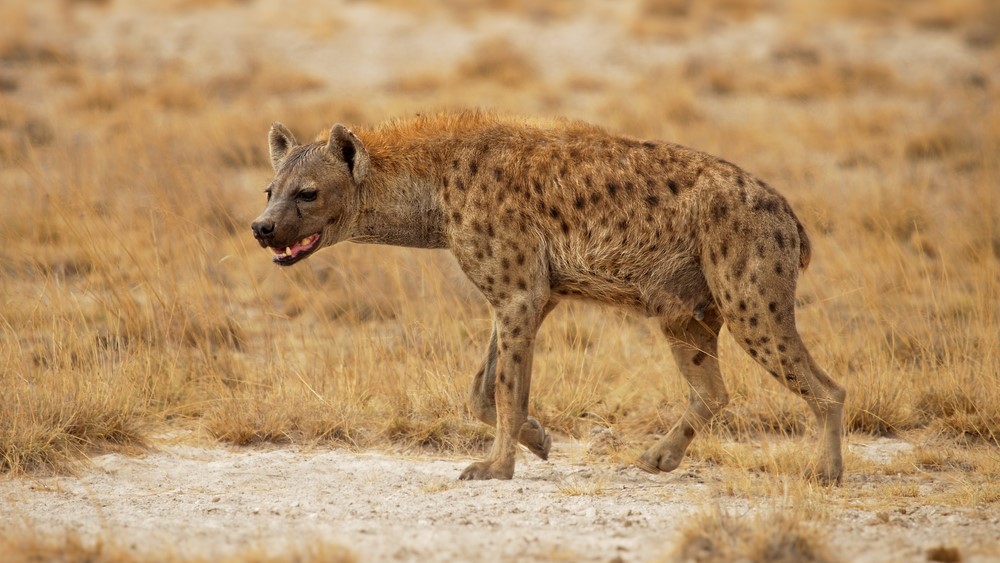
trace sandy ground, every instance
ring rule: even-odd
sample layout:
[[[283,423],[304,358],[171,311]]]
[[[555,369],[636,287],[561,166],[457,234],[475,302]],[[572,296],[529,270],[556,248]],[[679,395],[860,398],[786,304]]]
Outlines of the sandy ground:
[[[513,481],[461,482],[456,478],[468,460],[360,453],[337,449],[240,449],[169,444],[139,456],[102,455],[79,475],[5,479],[0,482],[0,529],[25,523],[42,532],[78,531],[86,540],[103,537],[146,555],[167,547],[181,549],[181,555],[221,554],[254,545],[273,552],[323,539],[349,547],[362,560],[424,561],[501,560],[650,561],[669,554],[691,514],[717,506],[741,518],[769,508],[722,494],[714,469],[687,462],[674,474],[653,476],[630,467],[583,463],[584,444],[560,441],[548,463],[524,456]],[[923,560],[927,549],[944,544],[960,547],[967,561],[1000,560],[990,554],[1000,540],[1000,517],[971,509],[928,505],[915,498],[912,507],[886,513],[844,508],[841,502],[831,503],[828,543],[847,561]],[[855,453],[887,461],[910,446],[903,441],[884,440],[850,446]]]

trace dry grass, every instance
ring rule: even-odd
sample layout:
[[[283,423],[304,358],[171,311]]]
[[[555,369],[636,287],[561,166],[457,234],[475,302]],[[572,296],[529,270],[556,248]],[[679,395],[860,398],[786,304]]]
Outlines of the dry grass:
[[[338,121],[358,123],[444,107],[494,106],[509,112],[578,116],[633,135],[672,139],[741,163],[786,193],[813,236],[815,260],[801,282],[799,324],[817,359],[848,389],[847,428],[854,435],[906,435],[950,452],[938,457],[925,450],[892,466],[909,476],[923,471],[996,474],[995,453],[1000,441],[1000,197],[1000,118],[987,110],[996,96],[995,76],[972,82],[915,79],[894,58],[843,54],[800,31],[786,30],[762,56],[719,59],[688,54],[655,63],[626,80],[612,80],[586,65],[553,73],[528,50],[501,34],[485,34],[449,66],[416,67],[384,89],[327,96],[333,77],[298,68],[278,53],[250,53],[242,64],[196,75],[173,65],[150,71],[151,78],[104,71],[25,29],[0,39],[0,60],[12,65],[11,88],[0,93],[0,181],[9,200],[0,215],[0,472],[67,469],[83,452],[143,445],[152,433],[182,422],[226,443],[327,443],[350,447],[388,447],[463,454],[484,451],[492,433],[465,413],[466,388],[482,357],[490,328],[488,307],[444,253],[342,245],[290,270],[276,270],[252,241],[247,226],[263,204],[261,190],[271,176],[264,138],[271,119],[282,119],[304,139]],[[552,430],[583,438],[596,427],[609,429],[607,442],[590,452],[593,459],[625,463],[680,416],[688,394],[659,331],[644,320],[581,303],[557,308],[537,339],[532,411]],[[812,443],[812,417],[802,402],[777,386],[724,334],[720,351],[733,403],[692,446],[692,462],[781,479],[800,474],[808,460],[799,448],[755,445],[774,436]],[[651,44],[669,44],[720,19],[737,26],[763,13],[789,18],[789,28],[806,19],[781,2],[643,2],[621,23]],[[912,10],[894,2],[842,2],[829,12],[873,26],[905,25],[963,36],[996,15],[991,3],[969,1],[952,10],[930,2]],[[950,502],[997,503],[997,490],[972,483],[950,490]],[[239,2],[162,2],[167,11],[238,6]],[[493,2],[488,10],[516,15],[517,2]],[[960,47],[997,56],[987,39]],[[600,485],[587,485],[565,494],[599,494]],[[346,19],[311,38],[336,36]],[[728,493],[738,497],[754,490],[748,481]],[[541,18],[571,19],[558,6]],[[851,460],[847,472],[879,470]],[[40,84],[46,89],[45,104],[32,94]],[[896,495],[918,491],[904,482]]]
[[[66,563],[130,563],[147,561],[151,558],[167,563],[204,563],[208,561],[226,563],[352,563],[358,560],[351,552],[342,546],[321,540],[297,541],[296,546],[276,553],[273,547],[255,546],[242,549],[234,553],[221,553],[208,557],[187,556],[182,554],[182,549],[161,547],[156,549],[154,557],[149,552],[137,551],[136,545],[126,546],[110,538],[102,536],[92,540],[84,540],[80,534],[70,531],[60,535],[46,534],[33,527],[22,527],[0,531],[0,553],[4,553],[4,561],[11,563],[53,562]]]
[[[723,511],[717,508],[705,510],[687,521],[676,548],[666,561],[690,563],[705,563],[739,561],[758,562],[784,562],[823,563],[839,561],[821,539],[822,535],[808,516],[808,511],[786,507],[766,513],[750,514],[738,514]]]

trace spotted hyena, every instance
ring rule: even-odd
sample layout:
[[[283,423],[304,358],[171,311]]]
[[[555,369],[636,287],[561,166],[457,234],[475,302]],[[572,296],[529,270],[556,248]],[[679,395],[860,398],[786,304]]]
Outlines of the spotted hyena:
[[[295,264],[323,247],[346,241],[448,250],[492,306],[494,325],[485,360],[474,378],[470,399],[473,414],[497,430],[489,456],[465,468],[461,479],[512,478],[518,442],[545,460],[552,441],[540,422],[528,414],[533,348],[538,326],[562,299],[579,298],[620,306],[659,321],[679,369],[690,385],[689,407],[667,434],[638,458],[637,465],[650,473],[675,469],[695,435],[729,401],[717,358],[718,333],[725,323],[738,344],[776,380],[803,398],[818,418],[821,451],[813,473],[823,481],[839,481],[842,474],[841,432],[845,393],[813,359],[796,330],[794,304],[797,274],[810,260],[810,240],[786,200],[770,186],[729,162],[676,144],[637,140],[572,120],[531,121],[473,112],[412,118],[354,131],[337,124],[326,141],[299,145],[288,128],[274,122],[268,137],[275,177],[266,190],[268,205],[251,227],[260,244],[273,250],[275,264]]]

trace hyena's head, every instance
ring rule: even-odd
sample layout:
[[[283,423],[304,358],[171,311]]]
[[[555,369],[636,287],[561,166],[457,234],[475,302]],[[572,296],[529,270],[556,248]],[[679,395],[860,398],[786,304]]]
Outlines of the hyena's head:
[[[322,247],[332,245],[347,238],[358,214],[359,204],[359,187],[367,175],[370,161],[364,145],[350,130],[339,124],[333,127],[328,141],[299,145],[290,130],[275,121],[269,133],[270,156],[276,175],[265,191],[268,198],[265,210],[252,224],[253,233],[260,245],[272,249],[274,262],[280,265],[291,265],[301,260]]]

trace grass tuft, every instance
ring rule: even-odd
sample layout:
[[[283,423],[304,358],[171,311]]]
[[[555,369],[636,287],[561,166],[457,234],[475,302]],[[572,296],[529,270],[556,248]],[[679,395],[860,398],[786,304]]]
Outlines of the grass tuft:
[[[680,533],[680,539],[676,548],[666,561],[706,563],[738,561],[769,562],[831,563],[840,560],[833,556],[818,530],[795,514],[787,511],[775,511],[763,514],[739,515],[712,508],[690,518]]]

